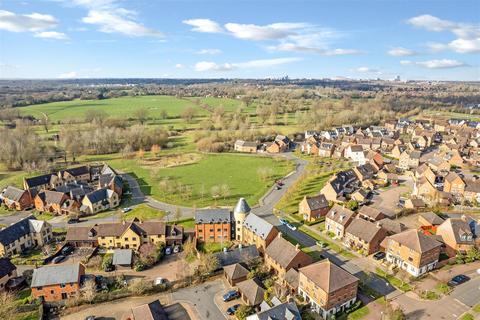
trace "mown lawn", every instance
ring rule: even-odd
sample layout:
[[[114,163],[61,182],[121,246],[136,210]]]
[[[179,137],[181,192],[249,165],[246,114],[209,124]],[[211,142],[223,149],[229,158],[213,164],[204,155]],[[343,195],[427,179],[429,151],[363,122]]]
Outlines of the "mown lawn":
[[[174,223],[176,224],[184,227],[184,229],[194,229],[195,225],[195,222],[193,218],[188,218],[190,219],[185,219],[173,222],[171,222],[172,224]]]
[[[400,290],[404,292],[407,292],[412,290],[412,288],[410,284],[406,282],[403,282],[398,278],[392,275],[387,274],[385,271],[379,268],[375,268],[375,273],[382,278],[387,281],[392,285]]]
[[[78,100],[48,103],[29,106],[19,108],[21,115],[31,115],[39,119],[43,118],[43,114],[47,115],[50,121],[68,120],[70,119],[83,120],[85,113],[89,110],[102,110],[109,116],[125,118],[134,118],[134,112],[136,108],[145,107],[149,112],[148,116],[152,118],[160,118],[163,111],[166,111],[169,117],[179,117],[186,108],[190,107],[194,107],[198,115],[207,115],[208,111],[196,106],[192,99],[184,99],[171,96],[140,96],[136,97],[124,97],[100,100]],[[234,109],[235,104],[240,106],[241,102],[236,100],[223,98],[208,98],[205,102],[214,106],[225,105],[226,109]]]
[[[326,237],[318,233],[312,231],[305,226],[301,225],[298,229],[300,231],[315,239],[316,241],[320,241],[327,244],[328,246],[327,248],[332,250],[346,258],[351,259],[356,257],[353,253],[330,240]]]
[[[366,316],[370,313],[368,306],[362,306],[362,307],[349,314],[348,313],[347,319],[350,320],[357,320],[361,319]]]
[[[308,166],[306,171],[302,176],[285,194],[275,207],[276,209],[288,214],[298,214],[298,205],[305,196],[313,196],[318,194],[325,184],[332,176],[336,172],[348,168],[348,164],[346,161],[339,159],[307,157],[303,156],[311,162]],[[298,219],[302,219],[299,215]]]
[[[156,219],[160,219],[164,217],[166,212],[152,208],[145,204],[142,204],[135,207],[130,211],[122,216],[124,220],[131,220],[135,218],[137,218],[144,221],[149,220]]]
[[[284,160],[258,156],[247,156],[228,154],[206,154],[197,163],[157,169],[154,165],[143,165],[138,159],[118,159],[106,161],[116,169],[134,175],[137,179],[144,194],[151,196],[160,201],[183,206],[196,206],[197,208],[215,205],[231,205],[240,197],[244,197],[250,205],[255,205],[273,184],[275,180],[284,176],[293,169],[293,163]],[[212,197],[212,186],[228,185],[229,195],[218,197],[215,201]],[[273,175],[266,181],[262,181],[258,173],[259,168],[273,168]],[[160,181],[168,179],[169,188],[161,187]],[[190,191],[184,191],[186,187]]]
[[[225,248],[229,248],[233,244],[229,241],[224,241],[223,243],[217,242],[213,242],[205,243],[203,242],[198,244],[197,249],[202,252],[209,253],[214,253],[222,251]]]

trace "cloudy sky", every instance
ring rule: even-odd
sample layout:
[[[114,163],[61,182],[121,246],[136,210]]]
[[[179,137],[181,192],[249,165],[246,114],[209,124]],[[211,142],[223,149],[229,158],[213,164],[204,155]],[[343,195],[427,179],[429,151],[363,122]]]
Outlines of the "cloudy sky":
[[[321,1],[283,0],[65,0],[0,0],[0,78],[82,78],[105,77],[150,77],[197,78],[224,77],[256,78],[288,76],[292,78],[321,78],[328,77],[381,78],[390,79],[398,75],[405,79],[480,80],[480,1],[404,0]]]

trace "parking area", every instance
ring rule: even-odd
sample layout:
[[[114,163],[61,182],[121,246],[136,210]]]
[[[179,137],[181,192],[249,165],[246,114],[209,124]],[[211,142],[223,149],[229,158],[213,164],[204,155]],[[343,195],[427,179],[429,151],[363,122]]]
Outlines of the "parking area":
[[[64,256],[65,258],[59,262],[55,263],[55,259],[51,262],[48,264],[69,264],[81,262],[83,261],[94,252],[94,248],[80,247],[82,248],[73,248],[73,251],[68,251],[68,249],[59,255],[60,256]],[[58,257],[57,255],[57,259],[59,259]]]
[[[232,287],[223,279],[222,278],[224,285],[225,289],[217,293],[214,298],[215,302],[217,306],[227,319],[235,319],[235,315],[228,315],[228,314],[227,310],[232,307],[236,305],[240,305],[244,304],[240,297],[229,301],[224,302],[223,300],[223,296],[230,291],[237,289],[233,287]]]
[[[195,286],[184,288],[171,293],[171,298],[172,302],[188,303],[196,309],[199,319],[204,320],[217,319],[215,320],[227,319],[224,312],[222,312],[217,304],[215,297],[218,292],[223,292],[227,289],[221,279],[216,279],[218,280],[211,281]]]

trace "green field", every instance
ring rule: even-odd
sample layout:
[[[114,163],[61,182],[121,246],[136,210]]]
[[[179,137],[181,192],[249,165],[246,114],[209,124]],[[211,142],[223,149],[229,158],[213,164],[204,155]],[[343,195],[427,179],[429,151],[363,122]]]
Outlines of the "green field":
[[[247,156],[228,154],[208,154],[202,155],[202,159],[195,163],[160,169],[136,159],[122,159],[106,160],[110,165],[121,171],[133,174],[137,178],[144,194],[149,195],[158,200],[183,206],[191,206],[202,207],[214,205],[231,205],[240,197],[245,197],[252,206],[260,199],[273,184],[275,180],[284,176],[294,169],[292,163],[284,160],[258,156]],[[167,178],[174,184],[179,184],[190,189],[190,196],[185,198],[185,192],[174,190],[166,190],[160,187],[160,181]],[[215,202],[211,194],[211,187],[226,184],[230,191],[227,197],[220,196]],[[273,175],[266,181],[261,181],[258,172],[258,168],[273,168]]]
[[[21,115],[31,115],[39,119],[43,118],[43,114],[47,115],[50,121],[70,120],[83,121],[85,114],[88,110],[103,110],[107,115],[122,118],[134,118],[134,109],[141,107],[146,107],[149,111],[148,116],[152,118],[160,118],[162,111],[166,111],[169,117],[179,117],[184,110],[189,107],[194,107],[197,111],[197,115],[208,115],[207,111],[195,105],[193,98],[185,99],[168,96],[140,96],[136,97],[126,97],[98,100],[78,100],[41,104],[23,107],[19,108]],[[204,98],[200,100],[201,105],[206,103],[213,107],[224,106],[226,110],[234,110],[243,103],[240,101],[231,99],[209,98]]]

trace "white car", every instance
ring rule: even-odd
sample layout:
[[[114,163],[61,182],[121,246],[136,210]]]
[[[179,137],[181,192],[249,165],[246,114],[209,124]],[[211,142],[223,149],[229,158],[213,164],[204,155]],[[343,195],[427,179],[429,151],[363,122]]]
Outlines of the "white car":
[[[166,247],[165,250],[165,254],[168,255],[172,254],[172,248],[170,247]]]
[[[127,213],[131,211],[132,209],[130,207],[126,207],[122,209],[123,214],[124,213]]]
[[[289,223],[287,223],[286,226],[290,229],[294,231],[297,229],[295,226]]]
[[[159,285],[164,284],[168,281],[167,280],[161,277],[157,277],[155,280],[155,285]]]
[[[180,246],[179,245],[175,245],[173,249],[173,253],[179,253],[180,251]]]

